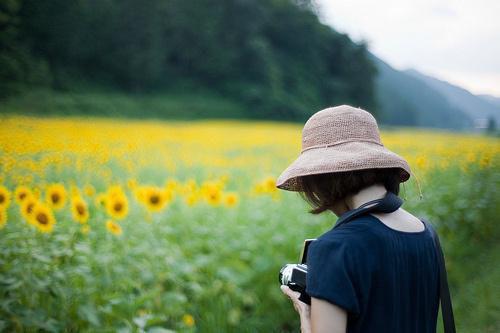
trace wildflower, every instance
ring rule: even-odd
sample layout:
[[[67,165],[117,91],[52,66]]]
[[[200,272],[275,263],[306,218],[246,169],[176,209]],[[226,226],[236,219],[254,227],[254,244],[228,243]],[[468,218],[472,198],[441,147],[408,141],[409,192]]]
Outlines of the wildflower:
[[[238,200],[238,198],[237,194],[233,192],[228,192],[224,197],[224,201],[227,206],[231,207],[237,204]]]
[[[193,206],[198,200],[198,195],[197,197],[196,193],[190,193],[185,197],[185,201],[188,206]]]
[[[106,227],[109,232],[117,236],[122,234],[122,230],[121,226],[111,220],[107,220],[109,221],[106,221]]]
[[[484,154],[479,161],[479,164],[481,169],[489,167],[491,163],[491,156],[488,154]]]
[[[116,219],[123,219],[128,213],[128,202],[127,198],[124,194],[120,193],[121,194],[115,193],[109,193],[105,200],[105,204],[107,213],[112,217]]]
[[[7,188],[1,185],[0,186],[0,211],[1,209],[6,210],[10,203],[10,193]]]
[[[95,197],[94,201],[96,205],[101,207],[105,207],[106,203],[106,194],[102,193],[100,193]]]
[[[34,196],[29,196],[24,199],[24,200],[21,205],[21,213],[28,223],[33,224],[32,221],[32,216],[33,210],[35,206],[38,202]]]
[[[176,190],[179,186],[179,184],[177,180],[173,179],[168,179],[165,184],[165,188],[168,190],[172,190],[172,191]]]
[[[31,191],[28,187],[24,186],[20,186],[16,188],[15,193],[15,198],[18,203],[19,204],[20,204],[28,197],[33,195]]]
[[[44,233],[52,232],[54,226],[56,221],[53,214],[49,207],[42,204],[37,204],[33,209],[32,218],[33,222],[38,229],[40,231]]]
[[[59,183],[57,184],[53,184],[48,187],[46,195],[46,200],[48,205],[52,208],[56,210],[58,210],[62,208],[65,204],[66,200],[66,191],[63,185]]]
[[[127,187],[132,190],[136,188],[137,186],[137,181],[134,179],[129,179],[127,182]]]
[[[190,328],[194,326],[195,325],[195,321],[193,316],[189,314],[184,314],[182,318],[182,322],[185,323],[183,324]]]
[[[81,223],[86,223],[89,217],[89,213],[88,209],[87,204],[84,199],[80,196],[73,196],[72,198],[71,205],[71,209],[73,218],[77,221]]]
[[[84,188],[84,192],[87,196],[92,197],[95,193],[95,188],[90,184],[86,184]]]
[[[208,203],[212,205],[216,205],[220,203],[222,197],[221,186],[219,183],[212,182],[208,182],[202,185],[201,192],[203,196]]]
[[[157,187],[148,187],[145,193],[145,202],[146,206],[150,211],[157,212],[163,209],[168,202],[172,199],[171,191],[165,189],[161,189]]]
[[[417,156],[416,163],[417,167],[422,169],[426,167],[427,165],[427,158],[426,160],[425,156],[419,156],[418,158]]]
[[[271,193],[277,191],[275,179],[272,177],[267,177],[263,182],[263,187],[266,192]]]

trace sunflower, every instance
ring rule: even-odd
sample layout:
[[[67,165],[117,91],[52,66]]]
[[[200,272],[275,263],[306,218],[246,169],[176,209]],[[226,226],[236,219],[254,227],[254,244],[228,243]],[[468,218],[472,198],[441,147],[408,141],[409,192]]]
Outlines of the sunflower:
[[[10,193],[6,187],[2,185],[0,185],[0,209],[7,209],[10,203]]]
[[[38,200],[33,196],[29,196],[24,199],[24,200],[21,205],[21,213],[28,223],[32,224],[33,220],[32,219],[33,215],[33,211],[35,207],[38,203]]]
[[[193,316],[189,314],[184,314],[182,317],[182,321],[184,324],[186,326],[190,328],[194,326],[195,324],[195,320]]]
[[[170,179],[165,182],[165,189],[174,191],[179,188],[179,184],[180,185],[178,181],[174,179]]]
[[[33,194],[29,188],[25,186],[18,186],[15,191],[15,198],[18,204],[20,204],[28,197],[33,196]]]
[[[122,230],[121,226],[111,220],[107,220],[109,221],[106,221],[106,227],[109,232],[115,235],[120,235],[122,234]]]
[[[66,190],[63,184],[57,183],[58,184],[53,184],[51,185],[47,188],[46,197],[47,204],[53,209],[55,210],[59,210],[64,207],[66,200]]]
[[[144,202],[149,211],[156,212],[161,211],[165,206],[172,198],[172,192],[169,190],[151,186],[146,189],[144,196],[146,197]]]
[[[267,177],[263,182],[263,186],[266,192],[271,193],[275,192],[277,191],[275,179],[272,177]]]
[[[89,213],[87,204],[84,199],[80,196],[73,196],[71,201],[71,205],[72,215],[75,220],[81,223],[86,223],[89,217]]]
[[[86,184],[88,185],[85,185],[84,189],[84,193],[88,196],[90,197],[94,196],[95,192],[95,188],[90,184]]]
[[[220,202],[222,198],[222,194],[221,187],[219,184],[215,183],[207,183],[202,186],[202,187],[201,191],[203,195],[203,196],[208,203],[212,205],[218,205]]]
[[[234,192],[228,192],[224,197],[224,202],[227,206],[231,207],[237,204],[238,202],[238,197],[236,193]]]
[[[128,213],[128,202],[127,197],[123,194],[113,194],[109,193],[105,200],[105,204],[107,213],[112,217],[116,219],[123,219]]]
[[[99,193],[99,194],[95,196],[94,201],[95,205],[101,207],[105,207],[106,203],[106,197],[107,197],[105,193]]]
[[[123,196],[125,196],[125,193],[120,185],[114,185],[110,187],[107,192],[108,197]]]
[[[181,186],[179,192],[185,195],[188,195],[192,193],[197,191],[198,187],[196,182],[195,180],[191,178],[185,184]]]
[[[188,194],[185,198],[185,202],[188,206],[192,206],[198,201],[198,197],[196,193],[195,192]]]
[[[33,209],[32,216],[32,220],[34,224],[38,229],[40,231],[45,233],[52,232],[54,226],[56,222],[53,214],[51,209],[47,206],[40,203],[35,205]]]
[[[132,178],[127,180],[127,187],[132,190],[136,188],[137,186],[137,180]]]
[[[6,209],[0,209],[0,229],[1,229],[6,225],[7,221],[7,213]]]

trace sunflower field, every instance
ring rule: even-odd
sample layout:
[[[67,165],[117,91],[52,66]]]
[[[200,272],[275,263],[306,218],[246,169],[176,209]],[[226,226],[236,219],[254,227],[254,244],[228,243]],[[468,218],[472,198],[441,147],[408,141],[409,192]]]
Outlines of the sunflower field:
[[[298,316],[280,290],[277,276],[282,264],[297,261],[303,239],[316,237],[334,225],[336,217],[331,215],[312,216],[297,193],[276,190],[275,179],[299,154],[302,125],[276,122],[116,120],[96,118],[41,118],[3,114],[0,126],[0,332],[298,332]],[[415,175],[402,185],[403,207],[415,215],[427,217],[439,230],[446,253],[458,329],[465,332],[500,332],[498,299],[500,271],[492,263],[499,260],[499,228],[500,141],[497,137],[403,128],[382,129],[382,140],[387,147],[407,159]]]

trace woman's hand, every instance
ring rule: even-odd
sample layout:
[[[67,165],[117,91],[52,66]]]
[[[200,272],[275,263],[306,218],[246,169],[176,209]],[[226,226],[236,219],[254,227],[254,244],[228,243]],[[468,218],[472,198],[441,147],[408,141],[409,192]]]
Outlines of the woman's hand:
[[[297,311],[300,317],[301,325],[301,333],[310,333],[311,331],[310,307],[309,305],[299,300],[300,293],[292,290],[287,286],[283,285],[281,287],[282,292],[290,298],[296,311]]]

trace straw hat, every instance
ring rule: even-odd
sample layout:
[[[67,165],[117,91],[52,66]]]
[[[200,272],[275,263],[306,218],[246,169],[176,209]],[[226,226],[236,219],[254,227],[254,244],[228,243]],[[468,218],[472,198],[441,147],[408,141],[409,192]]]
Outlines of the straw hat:
[[[378,168],[400,168],[400,182],[407,181],[412,173],[406,160],[388,149],[382,144],[377,123],[374,117],[367,111],[346,105],[343,105],[324,109],[311,116],[305,124],[302,133],[302,149],[297,159],[283,171],[276,181],[276,188],[292,191],[302,191],[297,177],[308,175],[355,170]]]

